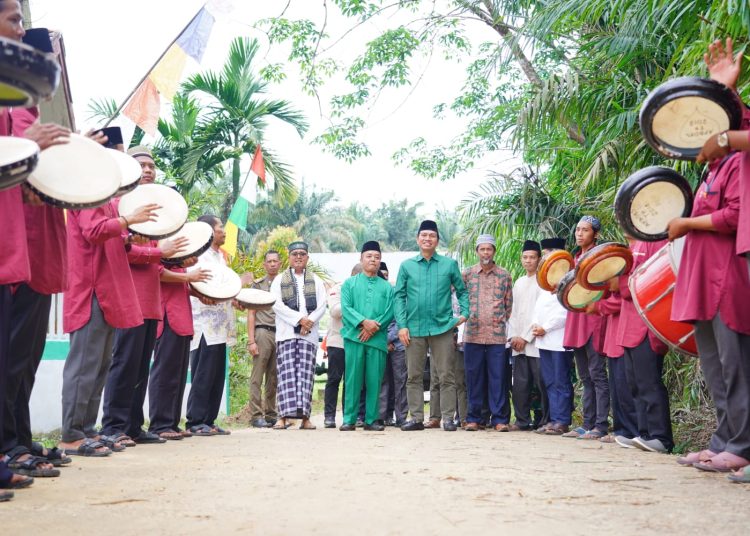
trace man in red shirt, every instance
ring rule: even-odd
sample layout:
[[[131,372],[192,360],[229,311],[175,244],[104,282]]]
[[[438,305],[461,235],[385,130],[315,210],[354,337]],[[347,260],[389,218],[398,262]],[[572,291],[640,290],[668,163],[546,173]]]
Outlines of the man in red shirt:
[[[162,318],[160,287],[160,275],[163,269],[160,263],[163,256],[170,256],[178,252],[187,243],[185,238],[174,242],[165,240],[160,250],[158,241],[151,240],[143,244],[132,244],[127,251],[127,258],[136,296],[144,322],[138,326],[118,328],[115,333],[112,359],[105,386],[101,434],[131,447],[134,443],[162,443],[169,439],[182,439],[181,435],[175,432],[162,437],[143,430],[144,417],[143,410],[149,374],[149,368],[157,333],[157,324]],[[142,172],[139,184],[150,184],[154,182],[156,169],[151,153],[147,148],[138,145],[127,152],[141,164]]]

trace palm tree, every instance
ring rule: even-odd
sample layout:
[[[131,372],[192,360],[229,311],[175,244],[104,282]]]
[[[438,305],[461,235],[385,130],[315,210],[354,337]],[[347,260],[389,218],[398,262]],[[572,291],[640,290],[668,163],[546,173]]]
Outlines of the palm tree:
[[[228,206],[232,206],[239,194],[242,179],[240,165],[243,155],[254,155],[257,144],[261,144],[266,171],[273,176],[273,196],[275,200],[294,201],[296,190],[288,165],[278,159],[271,148],[264,142],[263,133],[271,117],[280,120],[292,126],[301,137],[305,134],[308,124],[302,113],[294,109],[288,101],[261,98],[268,92],[268,84],[253,71],[253,63],[259,48],[258,40],[241,37],[232,42],[228,58],[220,73],[209,71],[192,76],[182,87],[187,94],[202,93],[211,99],[204,117],[199,118],[200,133],[188,154],[185,165],[182,169],[183,181],[194,182],[201,171],[200,160],[213,161],[218,160],[231,162],[231,195]]]

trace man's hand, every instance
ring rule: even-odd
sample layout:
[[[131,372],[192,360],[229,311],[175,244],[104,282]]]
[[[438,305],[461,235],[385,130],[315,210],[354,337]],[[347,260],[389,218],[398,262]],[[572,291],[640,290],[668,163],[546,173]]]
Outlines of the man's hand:
[[[458,320],[454,326],[455,327],[457,327],[463,324],[467,321],[467,318],[463,316],[459,316]]]
[[[203,296],[198,295],[200,296],[196,296],[199,301],[205,305],[214,306],[219,304],[220,303],[216,300]]]
[[[156,210],[162,208],[160,205],[153,203],[152,203],[138,207],[134,212],[124,217],[129,225],[157,220]]]
[[[70,130],[63,126],[51,123],[42,124],[37,122],[28,127],[23,136],[39,144],[40,150],[44,150],[52,146],[68,143],[69,141]]]
[[[88,138],[97,143],[101,145],[105,145],[108,141],[108,137],[100,130],[96,131],[91,128],[84,136]]]
[[[406,347],[408,347],[410,343],[410,336],[409,329],[407,328],[403,328],[398,331],[398,336],[402,344]]]
[[[149,243],[150,243],[151,239],[142,235],[136,234],[132,234],[128,237],[130,243],[134,243],[140,245],[145,245]]]
[[[733,43],[731,37],[726,38],[726,50],[719,39],[710,44],[708,51],[704,56],[704,61],[708,69],[710,78],[719,82],[736,91],[737,89],[737,82],[741,72],[742,52],[733,57]]]
[[[619,277],[615,277],[609,280],[609,288],[610,292],[619,292],[620,286],[620,284]]]
[[[707,162],[711,162],[715,160],[720,159],[730,153],[730,146],[722,147],[718,145],[718,137],[721,133],[717,133],[708,138],[705,142],[699,154],[696,158],[696,162],[700,163]]]
[[[34,192],[25,184],[22,184],[22,195],[23,203],[32,206],[40,206],[44,205],[44,201]]]
[[[255,357],[259,355],[259,350],[256,342],[252,340],[252,342],[248,341],[247,348],[250,354]]]
[[[307,317],[303,317],[299,322],[299,324],[302,328],[308,332],[308,333],[312,331],[314,324],[314,322]]]
[[[387,347],[387,351],[390,352],[394,351],[395,349],[395,345],[392,343],[388,343]]]
[[[514,351],[521,352],[523,351],[527,343],[523,338],[519,337],[512,337],[510,341],[511,345],[511,347]]]
[[[188,268],[193,266],[198,263],[198,258],[193,256],[194,257],[190,257],[182,262],[180,266],[184,268]]]
[[[361,326],[363,330],[370,332],[371,336],[375,333],[380,329],[380,325],[377,321],[366,319],[361,322]]]
[[[587,314],[594,315],[598,314],[596,303],[597,302],[593,302],[588,304],[587,304],[585,308],[585,313]]]
[[[679,217],[671,220],[668,224],[668,237],[669,241],[673,241],[687,234],[690,230],[688,223],[689,218],[685,218]]]
[[[186,272],[187,282],[202,282],[210,280],[212,278],[212,274],[210,270],[200,268],[202,269],[193,270],[193,271]]]
[[[180,237],[173,240],[166,240],[162,241],[161,248],[162,255],[167,258],[171,257],[183,251],[188,246],[189,242],[188,238],[184,237]]]
[[[373,333],[363,328],[363,329],[360,330],[359,336],[359,340],[362,342],[366,342],[370,340],[373,334]]]
[[[546,330],[542,327],[536,324],[532,326],[532,334],[536,337],[541,337],[545,335],[546,334]]]

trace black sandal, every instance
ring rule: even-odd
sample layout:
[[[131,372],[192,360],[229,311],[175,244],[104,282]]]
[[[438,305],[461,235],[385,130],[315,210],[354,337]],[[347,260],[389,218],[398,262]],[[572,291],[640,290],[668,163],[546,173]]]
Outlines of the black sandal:
[[[106,447],[102,442],[94,440],[90,438],[86,438],[77,448],[69,449],[64,449],[64,453],[72,456],[95,457],[106,457],[112,455],[112,450]],[[105,450],[96,450],[105,447]]]
[[[14,493],[11,491],[2,491],[4,492],[0,492],[0,502],[5,502],[9,501],[14,498]]]
[[[211,428],[204,424],[194,426],[190,427],[189,430],[194,436],[213,436],[217,434]]]
[[[72,459],[64,454],[62,450],[57,447],[44,449],[46,448],[38,442],[32,443],[31,453],[36,456],[45,458],[55,467],[65,466],[72,463]]]
[[[116,440],[115,436],[108,436],[100,435],[99,440],[103,445],[107,447],[113,452],[121,452],[127,449],[121,444]]]
[[[15,482],[14,483],[12,479],[6,483],[0,482],[0,489],[21,489],[26,488],[32,485],[35,478],[26,476],[24,478]]]
[[[8,459],[7,464],[9,469],[14,473],[25,476],[46,478],[49,477],[59,477],[60,471],[54,468],[50,469],[43,469],[38,466],[51,463],[45,458],[32,455],[26,447],[19,446],[12,449],[7,453]],[[25,456],[29,457],[25,460],[19,460]]]

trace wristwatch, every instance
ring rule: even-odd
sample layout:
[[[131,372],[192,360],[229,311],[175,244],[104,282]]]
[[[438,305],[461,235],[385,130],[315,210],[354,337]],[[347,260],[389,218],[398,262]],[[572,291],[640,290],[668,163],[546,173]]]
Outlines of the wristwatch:
[[[728,136],[727,131],[724,131],[717,136],[717,145],[722,148],[728,148],[729,146],[729,140]]]

